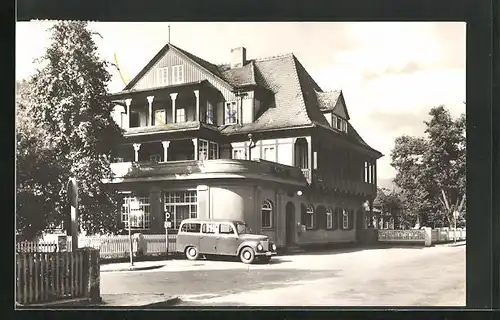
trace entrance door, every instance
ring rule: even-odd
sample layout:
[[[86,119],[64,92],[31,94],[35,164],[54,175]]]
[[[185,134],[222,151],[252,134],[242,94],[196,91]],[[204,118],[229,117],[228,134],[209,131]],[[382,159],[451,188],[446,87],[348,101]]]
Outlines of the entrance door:
[[[293,203],[289,202],[286,205],[286,245],[287,247],[292,246],[295,244],[295,235],[296,231],[295,224],[295,207]]]

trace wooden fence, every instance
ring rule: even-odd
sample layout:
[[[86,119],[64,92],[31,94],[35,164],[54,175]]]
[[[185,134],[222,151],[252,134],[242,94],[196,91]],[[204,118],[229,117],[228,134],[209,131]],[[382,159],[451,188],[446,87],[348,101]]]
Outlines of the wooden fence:
[[[100,254],[100,259],[110,259],[125,258],[129,256],[130,246],[130,241],[128,235],[116,235],[112,236],[78,237],[78,247],[91,247],[99,250]],[[137,252],[138,247],[143,247],[143,253],[148,256],[154,256],[175,254],[176,250],[176,234],[168,234],[168,249],[166,243],[166,238],[165,234],[152,234],[150,235],[143,235],[144,241],[143,245],[140,244],[133,241],[133,252]],[[67,247],[70,251],[72,246],[70,236],[67,239]]]
[[[39,242],[24,241],[16,243],[16,252],[20,253],[37,252],[54,252],[58,251],[58,244],[55,242]]]
[[[98,267],[99,264],[98,253],[92,255],[90,250],[79,250],[74,252],[58,252],[54,253],[42,252],[22,252],[16,254],[16,302],[23,304],[33,304],[85,297],[90,297],[89,279]]]

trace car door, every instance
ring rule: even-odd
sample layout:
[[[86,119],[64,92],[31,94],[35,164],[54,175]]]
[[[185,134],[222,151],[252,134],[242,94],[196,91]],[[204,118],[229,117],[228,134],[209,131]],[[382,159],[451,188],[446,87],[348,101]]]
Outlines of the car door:
[[[218,225],[215,223],[203,223],[200,238],[200,253],[205,254],[217,254],[217,236],[218,238],[217,229]]]
[[[217,238],[217,253],[223,255],[237,255],[237,249],[240,243],[239,239],[235,231],[234,226],[230,223],[220,223],[218,230],[219,232]]]

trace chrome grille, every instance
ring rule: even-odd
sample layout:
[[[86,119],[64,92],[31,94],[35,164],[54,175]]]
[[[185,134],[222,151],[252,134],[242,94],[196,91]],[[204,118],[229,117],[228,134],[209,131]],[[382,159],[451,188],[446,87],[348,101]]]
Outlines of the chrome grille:
[[[261,242],[262,246],[263,246],[263,250],[268,251],[269,249],[269,241],[267,240],[265,240]]]

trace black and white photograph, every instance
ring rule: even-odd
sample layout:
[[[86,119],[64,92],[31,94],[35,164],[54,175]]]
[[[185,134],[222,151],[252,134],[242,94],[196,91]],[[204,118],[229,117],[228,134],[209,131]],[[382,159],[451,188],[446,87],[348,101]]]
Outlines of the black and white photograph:
[[[67,20],[34,20],[15,23],[15,185],[15,303],[17,308],[106,308],[301,307],[464,307],[466,303],[466,246],[467,222],[466,165],[466,22],[106,22]]]

